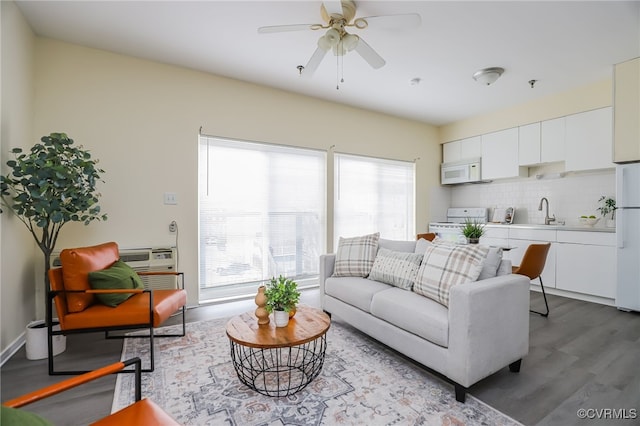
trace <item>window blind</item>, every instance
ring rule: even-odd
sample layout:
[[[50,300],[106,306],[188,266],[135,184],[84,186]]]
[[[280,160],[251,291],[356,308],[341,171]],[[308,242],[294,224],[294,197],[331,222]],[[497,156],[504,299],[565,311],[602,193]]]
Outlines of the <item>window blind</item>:
[[[381,238],[404,240],[411,240],[415,238],[415,163],[410,162],[384,159],[336,153],[334,157],[335,190],[334,213],[334,250],[337,246],[339,237],[348,237],[372,233],[380,231]]]
[[[281,274],[298,281],[301,286],[307,280],[317,279],[319,256],[325,251],[326,219],[326,154],[321,151],[262,143],[231,140],[201,135],[199,154],[199,212],[200,242],[200,276],[201,300],[235,297],[255,293],[259,283]]]

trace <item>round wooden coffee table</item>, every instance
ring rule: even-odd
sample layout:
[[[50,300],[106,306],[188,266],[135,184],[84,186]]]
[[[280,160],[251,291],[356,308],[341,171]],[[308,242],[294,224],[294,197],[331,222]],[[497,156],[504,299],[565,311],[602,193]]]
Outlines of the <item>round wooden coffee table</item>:
[[[276,327],[272,318],[269,324],[260,326],[254,313],[248,312],[230,319],[226,326],[226,332],[230,342],[232,362],[240,381],[252,389],[264,395],[280,397],[293,394],[303,389],[320,373],[324,362],[326,347],[326,333],[330,326],[330,317],[321,310],[306,306],[299,306],[294,317],[290,319],[288,327]]]

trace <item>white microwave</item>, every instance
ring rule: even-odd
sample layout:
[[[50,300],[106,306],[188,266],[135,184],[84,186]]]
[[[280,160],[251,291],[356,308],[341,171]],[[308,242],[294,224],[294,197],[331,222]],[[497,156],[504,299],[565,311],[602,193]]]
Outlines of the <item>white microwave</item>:
[[[481,181],[481,163],[480,158],[475,158],[453,163],[443,163],[441,166],[441,184],[445,185],[450,184],[455,184],[475,182]]]

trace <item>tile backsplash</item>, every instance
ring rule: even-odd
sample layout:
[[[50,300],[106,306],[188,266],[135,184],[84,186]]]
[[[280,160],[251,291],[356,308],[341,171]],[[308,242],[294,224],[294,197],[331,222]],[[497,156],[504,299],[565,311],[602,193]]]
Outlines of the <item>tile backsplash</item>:
[[[490,219],[494,208],[515,207],[516,211],[513,223],[544,223],[544,212],[537,209],[543,196],[549,200],[549,216],[555,215],[557,220],[565,221],[567,226],[578,225],[578,220],[581,215],[593,215],[601,217],[597,210],[599,206],[598,199],[602,196],[610,196],[615,198],[615,170],[607,170],[598,172],[584,173],[569,173],[563,176],[557,173],[546,173],[539,179],[534,176],[528,178],[479,184],[469,184],[451,187],[451,207],[490,207]],[[601,227],[606,224],[602,218],[596,227]]]

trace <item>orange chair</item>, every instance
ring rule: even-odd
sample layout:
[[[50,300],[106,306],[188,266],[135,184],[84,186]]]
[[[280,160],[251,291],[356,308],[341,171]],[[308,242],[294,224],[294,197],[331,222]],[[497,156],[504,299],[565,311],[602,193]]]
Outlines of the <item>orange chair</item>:
[[[154,337],[180,337],[185,335],[186,328],[185,321],[186,292],[184,288],[184,275],[179,272],[139,272],[138,275],[176,275],[179,283],[176,289],[156,290],[130,288],[126,289],[91,289],[89,282],[89,273],[107,269],[120,258],[117,243],[111,242],[95,246],[62,250],[60,257],[62,267],[49,270],[50,291],[48,293],[47,313],[48,335],[48,359],[50,375],[87,373],[87,370],[67,371],[56,371],[54,367],[53,344],[53,337],[57,335],[66,335],[75,333],[104,332],[107,339],[116,338],[149,338],[150,367],[141,371],[148,372],[154,371]],[[158,327],[172,315],[179,311],[182,315],[182,332],[177,334],[155,334],[154,327]],[[105,305],[96,301],[96,295],[114,294],[129,293],[133,295],[115,307]],[[142,335],[109,335],[111,331],[129,330],[146,328],[149,332]],[[60,330],[53,330],[52,300],[55,304]]]
[[[545,244],[533,244],[529,245],[522,259],[520,266],[512,266],[512,273],[524,275],[530,278],[530,280],[539,279],[543,295],[546,308],[546,313],[530,310],[530,312],[538,314],[545,317],[549,316],[549,309],[545,291],[541,276],[551,244],[550,242]]]
[[[46,387],[2,403],[4,407],[19,408],[105,376],[110,374],[124,372],[135,373],[135,403],[92,424],[100,426],[141,425],[179,425],[176,421],[151,400],[146,398],[142,400],[141,393],[141,359],[136,357],[125,361],[118,362],[67,380]],[[125,370],[125,367],[134,364],[135,370]]]
[[[421,239],[425,239],[429,241],[433,241],[436,237],[436,234],[434,233],[424,233],[420,234],[417,234],[417,240]]]

